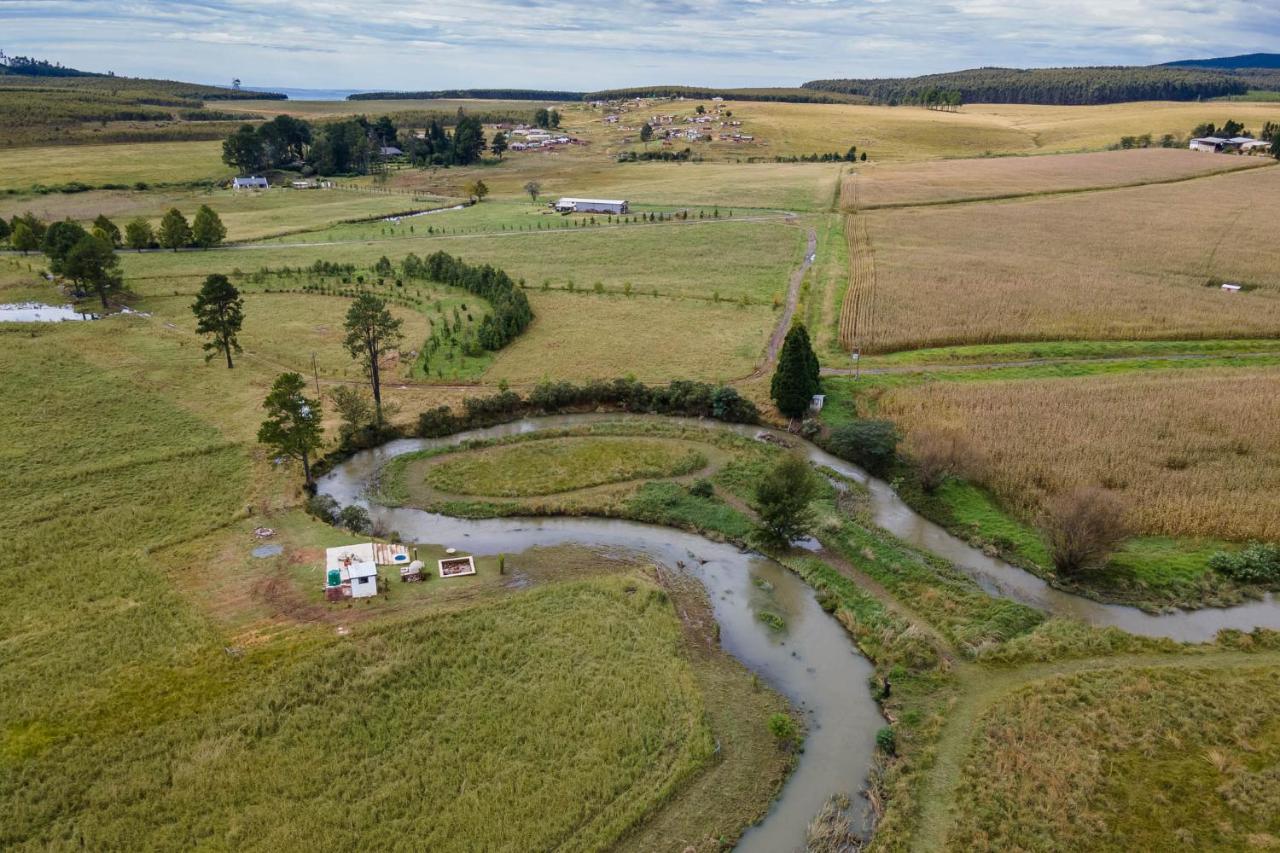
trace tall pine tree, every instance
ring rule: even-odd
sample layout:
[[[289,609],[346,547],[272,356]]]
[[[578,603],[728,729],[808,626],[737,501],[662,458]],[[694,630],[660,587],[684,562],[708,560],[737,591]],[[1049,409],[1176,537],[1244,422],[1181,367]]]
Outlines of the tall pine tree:
[[[810,407],[813,395],[820,391],[819,368],[818,360],[812,349],[807,330],[803,324],[797,323],[792,326],[785,339],[771,383],[771,397],[781,413],[789,418],[802,417]]]

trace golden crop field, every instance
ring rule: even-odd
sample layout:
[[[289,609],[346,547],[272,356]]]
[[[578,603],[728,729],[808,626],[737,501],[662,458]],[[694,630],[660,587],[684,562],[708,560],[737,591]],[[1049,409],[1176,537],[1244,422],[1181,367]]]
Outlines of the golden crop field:
[[[875,270],[875,311],[871,326],[860,331],[860,345],[879,351],[946,345],[1070,339],[1170,339],[1280,336],[1280,276],[1271,224],[1280,212],[1280,168],[1265,168],[1170,184],[1010,202],[875,211],[856,215],[867,227]],[[1254,291],[1231,294],[1206,284],[1215,279],[1254,286]]]
[[[880,410],[910,433],[928,429],[958,430],[972,441],[980,461],[977,479],[1024,518],[1034,518],[1046,496],[1080,485],[1100,485],[1117,491],[1125,499],[1136,533],[1270,540],[1280,539],[1280,370],[1232,368],[1128,373],[1088,378],[927,384],[890,390],[880,401]]]
[[[1200,175],[1271,164],[1271,158],[1209,155],[1184,149],[1151,148],[1048,156],[987,158],[861,167],[844,182],[841,205],[848,209],[866,209],[1068,191],[1174,181]]]
[[[37,147],[0,151],[0,190],[13,189],[24,190],[36,185],[57,185],[77,181],[96,186],[107,184],[133,185],[138,182],[153,184],[184,183],[226,179],[232,175],[232,169],[221,162],[221,141],[196,141]]]

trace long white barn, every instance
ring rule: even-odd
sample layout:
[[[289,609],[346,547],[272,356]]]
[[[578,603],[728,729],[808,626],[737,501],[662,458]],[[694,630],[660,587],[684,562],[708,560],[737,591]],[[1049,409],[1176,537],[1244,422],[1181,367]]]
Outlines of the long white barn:
[[[573,198],[566,197],[558,200],[554,206],[557,211],[565,212],[619,214],[625,214],[629,212],[629,205],[627,200],[612,200]]]

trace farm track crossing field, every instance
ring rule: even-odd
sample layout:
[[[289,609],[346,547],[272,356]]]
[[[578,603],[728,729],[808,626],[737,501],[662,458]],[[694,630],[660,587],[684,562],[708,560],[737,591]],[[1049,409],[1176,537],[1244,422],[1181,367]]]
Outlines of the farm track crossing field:
[[[1280,169],[1268,168],[1174,184],[972,206],[873,211],[864,213],[875,258],[877,294],[873,333],[877,351],[949,345],[1073,339],[1176,339],[1280,336],[1280,281],[1267,225],[1280,210]],[[1208,284],[1215,280],[1241,283],[1257,289],[1232,295]]]
[[[1166,370],[1074,379],[929,384],[892,390],[881,398],[878,411],[900,423],[907,431],[956,429],[974,443],[979,461],[977,479],[1024,518],[1035,518],[1046,496],[1077,485],[1106,486],[1123,495],[1138,533],[1280,541],[1280,371],[1242,368],[1225,371],[1206,368],[1192,371]]]
[[[857,168],[856,174],[844,180],[841,205],[848,209],[869,209],[1074,191],[1184,180],[1198,176],[1272,164],[1270,158],[1208,155],[1183,149],[1154,148],[1065,155],[951,160]]]

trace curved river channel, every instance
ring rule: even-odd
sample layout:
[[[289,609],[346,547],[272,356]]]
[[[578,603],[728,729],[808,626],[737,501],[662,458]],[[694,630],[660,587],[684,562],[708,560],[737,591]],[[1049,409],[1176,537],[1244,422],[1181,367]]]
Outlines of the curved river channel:
[[[857,793],[863,786],[873,757],[875,732],[885,723],[868,689],[872,667],[855,649],[840,625],[819,607],[812,591],[804,582],[768,558],[682,531],[638,523],[596,518],[460,519],[407,508],[388,508],[369,502],[368,487],[385,461],[405,453],[466,442],[622,420],[654,420],[648,416],[568,415],[526,419],[437,439],[401,439],[353,456],[318,481],[318,488],[344,505],[355,503],[368,507],[371,518],[409,541],[448,545],[476,555],[517,554],[532,547],[574,544],[639,553],[672,569],[683,562],[685,571],[703,584],[714,607],[723,648],[793,702],[804,713],[809,732],[796,769],[763,822],[745,832],[736,850],[774,853],[801,848],[806,825],[833,792]],[[775,432],[815,463],[864,484],[870,492],[875,523],[908,543],[943,558],[974,579],[987,592],[1098,626],[1113,626],[1138,634],[1194,642],[1209,641],[1221,628],[1280,628],[1280,605],[1271,598],[1234,607],[1152,615],[1132,607],[1104,604],[1054,589],[1036,576],[981,552],[912,511],[885,482],[795,436]],[[756,437],[761,428],[706,420],[661,418],[665,422]],[[784,616],[786,631],[777,632],[756,618],[762,608]]]

